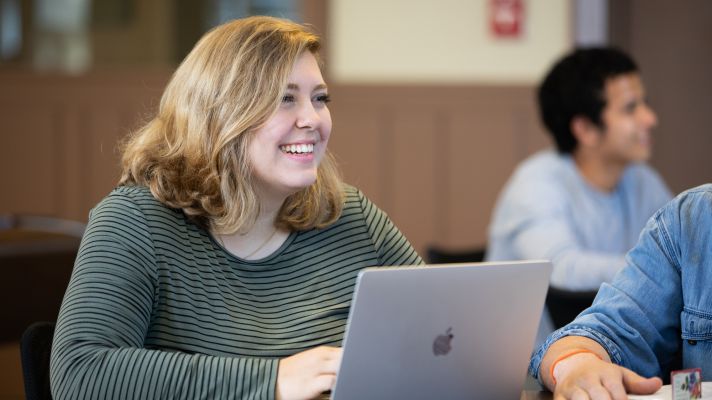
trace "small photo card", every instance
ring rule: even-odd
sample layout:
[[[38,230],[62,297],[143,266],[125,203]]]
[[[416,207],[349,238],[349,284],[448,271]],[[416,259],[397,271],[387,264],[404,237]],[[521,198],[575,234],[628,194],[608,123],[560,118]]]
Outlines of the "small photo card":
[[[687,400],[702,399],[702,385],[701,368],[693,368],[684,370],[672,371],[671,374],[672,400]]]

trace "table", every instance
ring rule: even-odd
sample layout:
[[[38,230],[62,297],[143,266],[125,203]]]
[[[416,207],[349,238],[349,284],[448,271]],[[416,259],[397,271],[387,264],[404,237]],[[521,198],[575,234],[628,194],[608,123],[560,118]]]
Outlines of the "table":
[[[541,386],[536,379],[528,375],[527,375],[520,400],[550,400],[553,398],[552,393],[547,390],[543,390]]]
[[[520,399],[523,400],[549,400],[553,399],[552,393],[548,391],[534,390],[524,390]]]

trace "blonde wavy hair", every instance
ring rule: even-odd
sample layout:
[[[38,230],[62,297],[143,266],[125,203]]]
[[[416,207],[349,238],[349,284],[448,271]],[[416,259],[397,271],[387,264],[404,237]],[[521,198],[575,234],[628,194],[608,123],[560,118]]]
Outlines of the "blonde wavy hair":
[[[252,227],[260,211],[260,202],[253,186],[253,173],[246,150],[253,133],[266,122],[277,109],[283,96],[294,63],[305,50],[317,56],[320,48],[320,38],[305,26],[285,20],[269,17],[251,17],[232,21],[217,27],[202,38],[174,73],[163,94],[157,115],[122,144],[122,174],[119,185],[146,185],[156,199],[171,207],[182,209],[187,216],[201,226],[220,234],[243,233]],[[342,179],[333,156],[327,151],[318,168],[317,178],[314,184],[288,197],[281,206],[275,225],[292,230],[303,230],[328,226],[340,216],[344,199]]]

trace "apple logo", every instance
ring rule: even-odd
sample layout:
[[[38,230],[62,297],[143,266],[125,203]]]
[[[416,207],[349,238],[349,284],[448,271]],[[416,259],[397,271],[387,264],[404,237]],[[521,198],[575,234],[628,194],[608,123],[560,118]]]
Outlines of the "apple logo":
[[[455,337],[452,333],[452,327],[449,327],[446,332],[446,333],[442,335],[438,335],[435,339],[433,343],[433,352],[435,356],[444,355],[448,354],[451,349],[451,340]]]

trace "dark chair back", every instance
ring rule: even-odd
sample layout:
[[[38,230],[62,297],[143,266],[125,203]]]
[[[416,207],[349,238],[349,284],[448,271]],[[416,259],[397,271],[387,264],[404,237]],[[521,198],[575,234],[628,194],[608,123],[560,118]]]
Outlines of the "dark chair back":
[[[546,305],[552,320],[555,329],[560,328],[574,320],[576,316],[591,305],[598,291],[573,291],[555,288],[550,286],[547,293],[546,300]]]
[[[433,246],[426,249],[426,259],[429,264],[459,263],[466,262],[480,262],[484,260],[486,251],[486,247],[479,247],[467,249],[451,250]]]
[[[49,373],[50,354],[55,326],[53,322],[35,322],[26,329],[21,338],[20,345],[21,358],[26,398],[28,400],[51,400]]]
[[[0,281],[0,304],[11,304],[19,299],[23,299],[19,307],[5,307],[0,316],[3,326],[0,330],[0,342],[17,342],[27,327],[34,321],[56,321],[62,299],[71,275],[85,225],[80,222],[51,217],[13,214],[0,214],[0,265],[2,269],[3,277]]]

